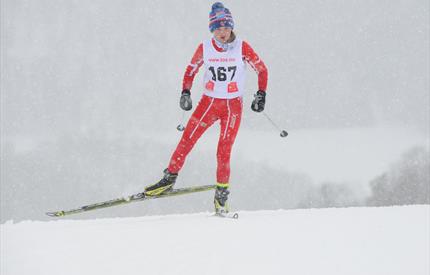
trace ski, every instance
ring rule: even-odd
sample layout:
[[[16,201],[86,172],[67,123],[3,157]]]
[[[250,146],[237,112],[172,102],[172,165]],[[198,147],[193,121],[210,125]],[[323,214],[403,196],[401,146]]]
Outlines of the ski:
[[[239,214],[237,213],[216,213],[212,216],[214,217],[225,218],[237,219],[239,218]]]
[[[62,217],[68,215],[76,214],[89,211],[110,207],[142,201],[146,200],[162,198],[175,196],[193,193],[212,190],[216,188],[216,185],[205,185],[203,186],[198,186],[175,189],[170,191],[163,193],[159,195],[151,196],[146,195],[144,192],[134,194],[129,196],[118,198],[111,200],[101,202],[87,205],[75,209],[67,210],[63,210],[51,212],[47,212],[46,214],[51,217]]]

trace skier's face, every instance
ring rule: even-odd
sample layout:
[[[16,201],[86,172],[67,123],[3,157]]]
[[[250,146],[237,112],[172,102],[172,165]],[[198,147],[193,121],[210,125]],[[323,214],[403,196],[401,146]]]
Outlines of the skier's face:
[[[220,42],[225,43],[227,43],[230,38],[232,30],[233,29],[225,27],[221,27],[214,30],[214,35],[216,39]]]

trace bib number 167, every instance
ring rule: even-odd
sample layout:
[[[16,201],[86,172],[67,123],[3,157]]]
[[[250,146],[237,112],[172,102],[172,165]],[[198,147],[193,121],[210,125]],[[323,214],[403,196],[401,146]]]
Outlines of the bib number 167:
[[[222,67],[217,67],[216,71],[215,69],[212,65],[209,69],[211,71],[212,75],[212,80],[217,81],[226,81],[228,76],[226,75],[229,74],[230,76],[229,82],[230,81],[232,81],[235,75],[237,66]]]

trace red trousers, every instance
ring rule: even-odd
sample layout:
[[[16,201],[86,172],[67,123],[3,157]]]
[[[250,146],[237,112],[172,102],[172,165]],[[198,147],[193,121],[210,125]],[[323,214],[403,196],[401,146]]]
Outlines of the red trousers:
[[[217,183],[228,183],[230,175],[230,156],[232,148],[234,142],[240,125],[242,113],[242,98],[224,99],[213,98],[205,95],[204,94],[188,122],[181,139],[171,158],[168,169],[172,173],[178,173],[184,164],[186,157],[202,134],[216,121],[220,120],[221,127],[217,150]]]

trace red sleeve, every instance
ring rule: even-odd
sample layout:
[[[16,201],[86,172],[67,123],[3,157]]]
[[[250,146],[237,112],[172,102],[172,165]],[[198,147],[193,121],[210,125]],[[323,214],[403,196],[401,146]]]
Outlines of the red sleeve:
[[[258,75],[258,89],[264,91],[266,91],[268,78],[268,72],[266,67],[264,63],[255,52],[252,48],[247,42],[243,41],[242,52],[243,59],[246,60],[257,73]]]
[[[187,66],[183,79],[182,90],[186,90],[184,89],[191,90],[194,78],[197,73],[198,73],[199,69],[203,63],[203,44],[201,43],[198,47],[193,56],[189,65]]]

